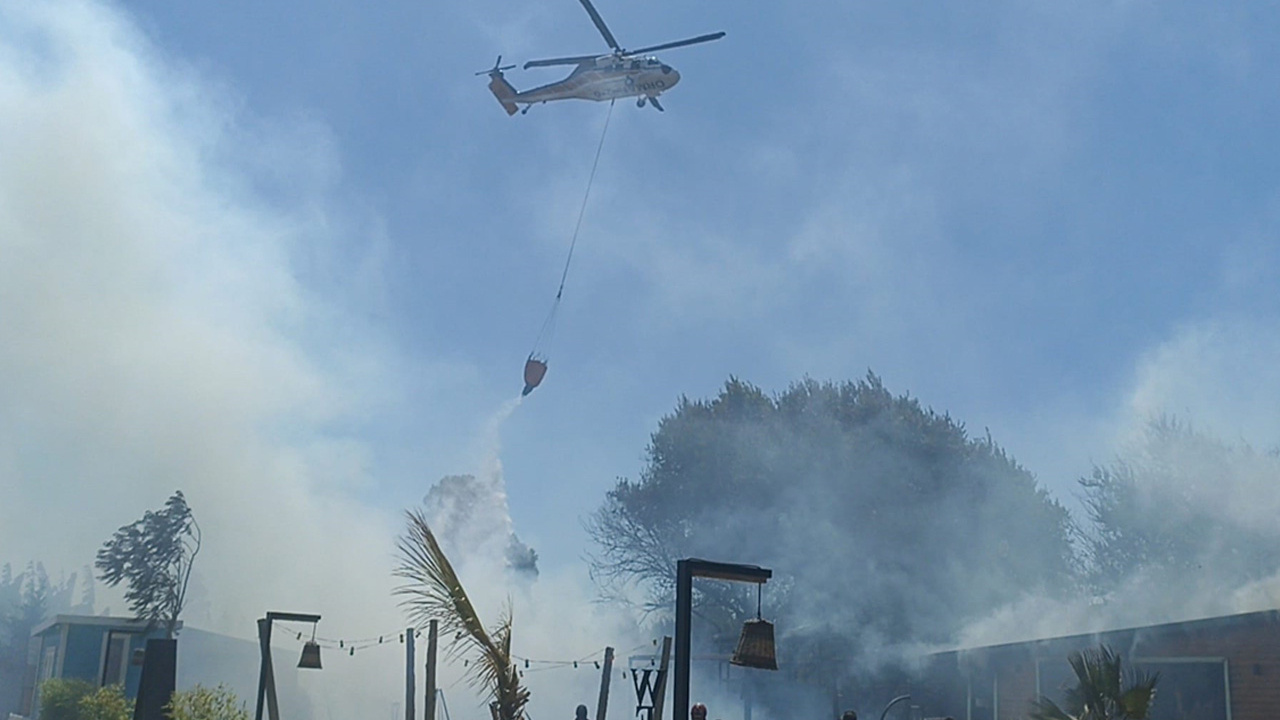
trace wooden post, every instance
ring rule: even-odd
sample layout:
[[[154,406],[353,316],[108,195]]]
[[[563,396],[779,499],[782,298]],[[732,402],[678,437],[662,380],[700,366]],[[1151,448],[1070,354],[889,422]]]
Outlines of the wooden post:
[[[690,677],[692,581],[693,575],[688,558],[677,562],[676,604],[675,623],[675,682],[673,692],[673,713],[672,720],[689,720],[690,698]]]
[[[268,720],[279,720],[278,704],[270,650],[270,642],[272,626],[272,614],[268,612],[268,617],[259,619],[258,624],[261,659],[259,686],[256,713],[256,720],[261,720],[265,698]]]
[[[437,692],[436,681],[437,650],[438,640],[438,621],[433,619],[429,621],[426,672],[424,680],[425,688],[425,720],[435,720],[436,712],[436,696]]]
[[[658,681],[654,693],[654,705],[653,720],[662,720],[665,701],[666,688],[672,645],[672,638],[664,635],[661,650]]]
[[[715,562],[693,558],[677,560],[675,631],[673,707],[673,720],[688,720],[690,707],[691,623],[692,583],[693,577],[704,577],[732,581],[762,584],[772,577],[772,570],[755,566]]]
[[[415,659],[414,630],[411,626],[405,630],[406,660],[406,705],[405,720],[415,720]]]
[[[260,650],[260,671],[255,716],[255,720],[262,720],[270,659],[270,639],[271,625],[269,619],[261,618],[257,621]]]
[[[614,647],[606,647],[605,651],[599,697],[596,716],[596,720],[605,720],[607,708],[612,667],[614,656]]]

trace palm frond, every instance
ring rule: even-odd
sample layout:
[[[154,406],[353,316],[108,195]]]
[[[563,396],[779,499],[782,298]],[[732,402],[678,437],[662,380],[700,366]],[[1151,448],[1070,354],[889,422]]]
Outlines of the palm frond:
[[[468,655],[469,683],[486,693],[499,720],[519,720],[529,699],[529,691],[521,686],[518,672],[510,657],[511,612],[508,606],[492,634],[486,630],[451,564],[441,548],[421,510],[407,511],[408,532],[397,541],[401,562],[394,575],[409,581],[395,590],[415,627],[423,627],[435,618],[446,639],[445,653],[453,661]]]
[[[1108,646],[1102,646],[1069,653],[1068,661],[1076,676],[1077,684],[1064,690],[1064,704],[1062,708],[1043,696],[1032,703],[1032,710],[1029,717],[1033,720],[1147,720],[1152,706],[1159,675],[1124,669],[1122,657]]]

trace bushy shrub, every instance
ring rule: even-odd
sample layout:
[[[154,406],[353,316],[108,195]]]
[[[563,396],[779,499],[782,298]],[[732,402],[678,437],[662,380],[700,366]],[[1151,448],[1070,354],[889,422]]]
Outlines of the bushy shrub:
[[[97,689],[93,692],[80,700],[80,720],[131,720],[134,709],[134,701],[125,697],[122,685],[114,684]]]
[[[83,720],[80,701],[95,693],[96,689],[92,683],[79,679],[52,678],[42,683],[40,687],[38,720]]]
[[[246,707],[232,690],[220,684],[215,688],[208,688],[198,684],[190,690],[175,693],[166,708],[166,714],[173,720],[249,720],[250,716]]]
[[[133,701],[125,697],[122,686],[114,685],[98,688],[86,680],[56,678],[45,681],[41,686],[39,720],[130,720],[133,712]]]

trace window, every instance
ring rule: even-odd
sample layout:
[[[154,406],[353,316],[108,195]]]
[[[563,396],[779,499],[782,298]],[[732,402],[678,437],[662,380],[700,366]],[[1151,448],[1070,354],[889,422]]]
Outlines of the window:
[[[1228,670],[1226,660],[1222,658],[1191,658],[1135,658],[1134,667],[1149,673],[1159,672],[1156,699],[1149,720],[1228,720],[1227,695]]]

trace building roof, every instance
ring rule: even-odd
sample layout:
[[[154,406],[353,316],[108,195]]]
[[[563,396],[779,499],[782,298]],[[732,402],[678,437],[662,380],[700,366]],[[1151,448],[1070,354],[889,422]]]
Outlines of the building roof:
[[[1214,631],[1235,627],[1271,623],[1280,623],[1280,609],[1267,610],[1213,617],[1163,623],[1145,626],[1135,626],[1099,630],[1068,635],[1030,638],[988,645],[954,648],[932,654],[938,656],[970,652],[979,650],[996,651],[1032,645],[1042,645],[1062,643],[1077,643],[1107,636],[1141,633],[1152,635],[1168,635],[1179,633]]]
[[[96,626],[142,634],[147,632],[149,623],[132,617],[128,617],[58,614],[38,625],[32,630],[32,636],[37,636],[56,626],[63,625]],[[178,621],[177,629],[181,630],[182,622]]]

